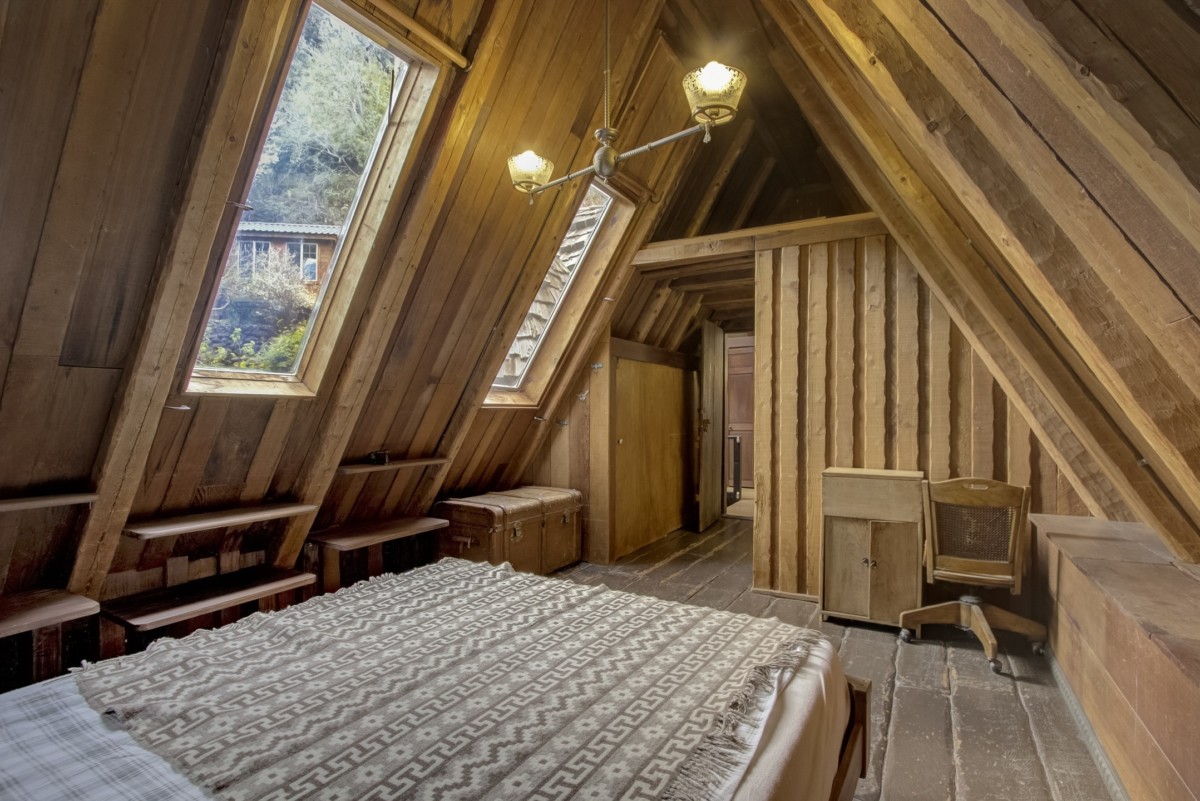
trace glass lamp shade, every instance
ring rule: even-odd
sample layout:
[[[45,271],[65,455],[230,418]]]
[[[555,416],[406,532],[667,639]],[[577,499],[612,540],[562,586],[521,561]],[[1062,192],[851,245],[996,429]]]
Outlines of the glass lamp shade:
[[[740,70],[714,62],[708,64],[687,74],[683,80],[683,87],[695,121],[705,125],[720,125],[734,119],[741,96],[746,84],[746,75]]]
[[[554,167],[553,163],[528,150],[520,154],[510,157],[508,161],[508,166],[511,179],[515,187],[520,191],[528,193],[548,182],[553,171]]]

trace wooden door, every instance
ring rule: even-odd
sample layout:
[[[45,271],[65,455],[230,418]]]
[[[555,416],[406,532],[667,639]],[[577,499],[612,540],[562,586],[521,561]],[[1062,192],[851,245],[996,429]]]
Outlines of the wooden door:
[[[724,488],[722,484],[723,447],[725,440],[722,424],[724,417],[724,397],[722,376],[724,367],[725,339],[724,331],[716,324],[706,320],[702,327],[702,348],[700,372],[700,402],[698,426],[699,447],[698,470],[698,526],[701,531],[719,520],[724,507]]]
[[[725,407],[726,423],[726,460],[725,474],[726,486],[732,486],[733,477],[732,440],[727,437],[741,436],[741,487],[753,488],[754,421],[754,335],[740,335],[727,337],[727,369]]]
[[[690,481],[685,469],[691,444],[688,424],[689,412],[685,401],[688,373],[676,367],[617,358],[613,410],[614,558],[619,558],[682,527],[685,507],[692,499]]]

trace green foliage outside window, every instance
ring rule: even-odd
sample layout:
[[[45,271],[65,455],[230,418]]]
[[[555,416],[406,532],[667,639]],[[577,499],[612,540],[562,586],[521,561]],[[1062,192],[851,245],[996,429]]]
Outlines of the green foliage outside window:
[[[317,5],[311,5],[252,182],[242,222],[277,223],[298,228],[316,225],[344,226],[356,200],[363,175],[369,167],[397,86],[402,79],[408,64]],[[236,243],[231,249],[199,351],[196,367],[294,373],[324,286],[314,287],[281,241],[267,246],[265,254],[254,249],[249,264]],[[315,275],[315,257],[309,271]]]

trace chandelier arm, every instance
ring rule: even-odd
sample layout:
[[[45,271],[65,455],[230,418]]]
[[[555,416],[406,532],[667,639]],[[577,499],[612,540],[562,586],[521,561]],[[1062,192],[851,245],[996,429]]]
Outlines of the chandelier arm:
[[[617,162],[623,161],[629,158],[649,152],[663,145],[671,143],[704,132],[708,126],[701,124],[697,125],[679,132],[675,133],[620,154],[616,158]]]
[[[586,167],[534,188],[528,194],[533,195],[543,191],[563,184],[588,174],[595,173],[595,168],[592,164]]]

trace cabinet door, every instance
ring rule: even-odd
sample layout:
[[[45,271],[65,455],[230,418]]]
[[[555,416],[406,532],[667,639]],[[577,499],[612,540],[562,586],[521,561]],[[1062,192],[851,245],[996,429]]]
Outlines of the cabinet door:
[[[824,611],[867,617],[870,610],[870,569],[867,562],[870,551],[871,524],[867,520],[837,517],[825,517],[824,556],[824,578],[822,590],[822,607]]]
[[[920,607],[920,546],[917,524],[909,522],[870,521],[870,585],[869,618],[880,622],[898,624],[900,612]]]

